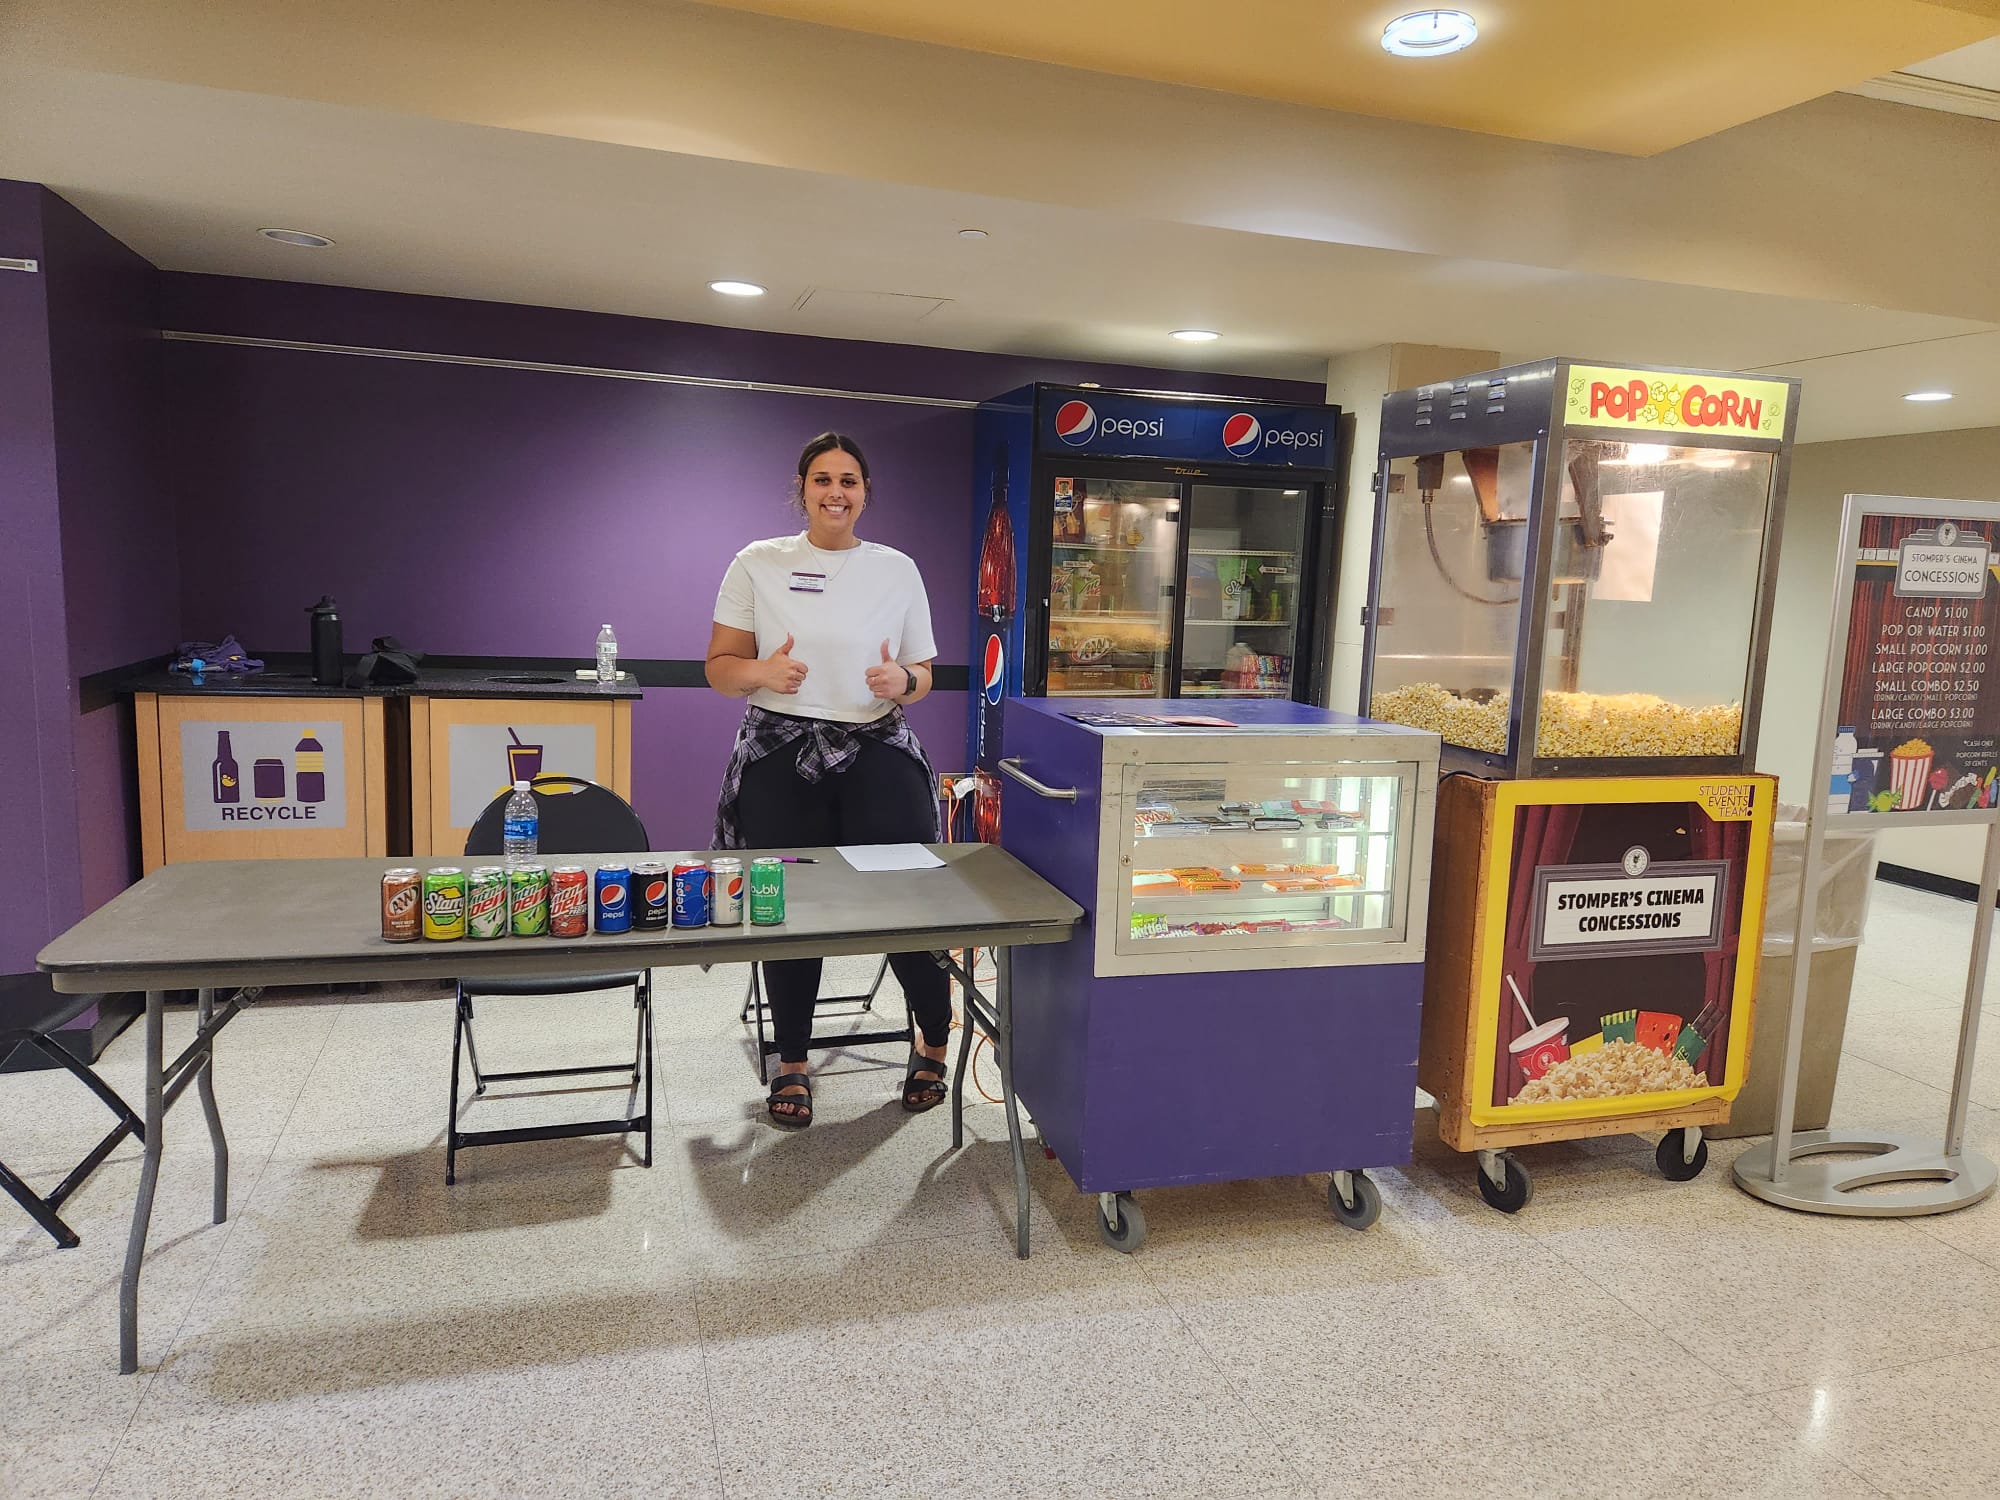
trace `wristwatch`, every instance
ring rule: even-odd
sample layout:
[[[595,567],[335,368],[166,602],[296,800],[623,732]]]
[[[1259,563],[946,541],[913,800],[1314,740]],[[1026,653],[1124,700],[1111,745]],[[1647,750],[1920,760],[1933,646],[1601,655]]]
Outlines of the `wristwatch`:
[[[919,685],[913,671],[905,665],[906,687],[904,696],[910,696],[915,694]]]

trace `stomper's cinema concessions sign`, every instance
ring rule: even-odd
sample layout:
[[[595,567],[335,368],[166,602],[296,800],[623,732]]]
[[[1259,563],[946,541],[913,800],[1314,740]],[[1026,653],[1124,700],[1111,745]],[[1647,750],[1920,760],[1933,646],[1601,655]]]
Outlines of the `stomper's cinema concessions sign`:
[[[1734,435],[1776,441],[1784,435],[1790,390],[1788,383],[1697,372],[1664,372],[1577,365],[1570,366],[1565,421],[1570,425],[1614,428],[1651,432],[1683,432],[1710,435]]]

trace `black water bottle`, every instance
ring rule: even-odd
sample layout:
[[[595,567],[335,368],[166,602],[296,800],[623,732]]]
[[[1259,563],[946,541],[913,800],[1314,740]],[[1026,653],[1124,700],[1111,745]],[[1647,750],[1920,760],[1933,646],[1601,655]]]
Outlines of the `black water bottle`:
[[[315,684],[326,686],[339,686],[343,679],[342,629],[336,605],[330,596],[322,596],[321,600],[310,608],[312,675]]]

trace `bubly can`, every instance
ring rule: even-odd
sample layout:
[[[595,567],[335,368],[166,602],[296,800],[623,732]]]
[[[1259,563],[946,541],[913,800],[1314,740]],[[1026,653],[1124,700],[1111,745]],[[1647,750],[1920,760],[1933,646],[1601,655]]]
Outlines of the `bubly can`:
[[[711,861],[710,902],[710,924],[715,925],[742,925],[744,918],[744,877],[741,860],[734,858],[716,858]]]
[[[499,939],[507,934],[509,922],[509,898],[507,873],[503,868],[490,866],[472,869],[467,882],[466,928],[468,938],[479,940]]]
[[[772,925],[782,923],[786,916],[784,863],[776,857],[760,857],[751,862],[749,878],[750,921],[754,925]]]
[[[463,871],[458,867],[440,867],[427,873],[423,880],[423,935],[426,940],[446,941],[464,938],[466,930],[466,886]]]
[[[669,926],[672,905],[669,867],[665,862],[634,862],[631,868],[632,925],[638,929],[659,929]]]
[[[422,876],[416,868],[399,868],[386,871],[382,881],[382,938],[389,942],[405,942],[419,939],[422,933],[421,909],[422,901]]]
[[[526,864],[514,868],[509,872],[510,926],[512,934],[517,937],[532,937],[547,934],[550,925],[551,883],[547,868],[540,864]]]
[[[550,935],[565,938],[581,937],[587,934],[590,925],[591,877],[581,865],[561,865],[550,871],[550,887],[548,928]]]
[[[710,871],[706,860],[686,859],[675,863],[672,870],[672,925],[676,927],[698,927],[708,925],[710,902]]]
[[[622,863],[597,866],[594,878],[594,926],[598,933],[627,933],[632,925],[630,868]]]

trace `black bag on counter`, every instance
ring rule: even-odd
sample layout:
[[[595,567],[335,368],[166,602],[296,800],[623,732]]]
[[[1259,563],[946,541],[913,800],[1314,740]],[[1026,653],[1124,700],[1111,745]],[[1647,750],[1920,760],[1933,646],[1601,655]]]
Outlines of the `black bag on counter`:
[[[416,682],[420,665],[425,658],[425,653],[407,650],[394,636],[375,637],[371,652],[362,655],[348,676],[347,685],[351,687],[374,687],[408,685]]]

